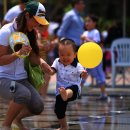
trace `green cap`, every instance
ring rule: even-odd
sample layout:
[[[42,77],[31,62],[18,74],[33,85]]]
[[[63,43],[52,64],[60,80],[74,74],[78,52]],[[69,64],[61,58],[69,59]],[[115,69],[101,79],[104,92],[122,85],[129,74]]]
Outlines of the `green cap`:
[[[42,25],[48,25],[49,23],[45,18],[45,11],[46,13],[45,8],[40,2],[34,1],[29,1],[31,2],[27,2],[25,9],[29,14],[33,15],[33,16],[38,23]]]

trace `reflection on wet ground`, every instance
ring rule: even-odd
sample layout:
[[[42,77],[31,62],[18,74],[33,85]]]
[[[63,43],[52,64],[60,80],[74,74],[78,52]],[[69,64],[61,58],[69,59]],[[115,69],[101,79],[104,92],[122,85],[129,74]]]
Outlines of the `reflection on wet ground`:
[[[74,102],[70,102],[68,106],[66,114],[67,116],[67,122],[69,126],[69,130],[130,130],[130,96],[122,96],[110,97],[108,101],[96,101],[96,96],[82,96],[82,98]],[[44,100],[45,108],[41,115],[35,116],[28,118],[23,119],[24,123],[25,124],[31,129],[29,130],[53,130],[59,127],[57,119],[54,112],[53,111],[55,99],[53,95],[49,96]],[[5,113],[7,109],[7,105],[8,103],[2,99],[0,99],[0,127],[5,115]],[[13,125],[13,130],[18,130],[16,126]]]

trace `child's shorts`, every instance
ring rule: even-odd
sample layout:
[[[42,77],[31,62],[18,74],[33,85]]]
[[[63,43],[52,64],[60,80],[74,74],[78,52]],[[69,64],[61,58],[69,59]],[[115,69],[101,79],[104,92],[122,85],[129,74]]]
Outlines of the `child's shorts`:
[[[92,69],[88,69],[88,73],[94,77],[95,79],[96,77],[96,82],[98,86],[104,85],[106,80],[105,77],[105,73],[104,73],[102,64],[101,62],[98,66]]]

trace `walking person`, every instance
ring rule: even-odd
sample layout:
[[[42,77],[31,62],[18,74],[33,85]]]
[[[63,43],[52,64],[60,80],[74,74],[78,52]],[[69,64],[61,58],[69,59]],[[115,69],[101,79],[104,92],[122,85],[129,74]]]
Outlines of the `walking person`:
[[[13,21],[15,17],[16,18],[23,10],[24,12],[25,4],[30,0],[19,0],[19,4],[14,6],[8,10],[4,17],[3,22],[2,20],[2,25],[4,25]]]
[[[80,37],[84,30],[84,21],[80,14],[84,10],[85,6],[84,0],[72,0],[72,9],[64,15],[61,25],[57,33],[57,35],[59,38],[64,37],[69,38],[73,40],[74,40],[75,43],[77,48],[78,49],[81,43],[81,41]]]

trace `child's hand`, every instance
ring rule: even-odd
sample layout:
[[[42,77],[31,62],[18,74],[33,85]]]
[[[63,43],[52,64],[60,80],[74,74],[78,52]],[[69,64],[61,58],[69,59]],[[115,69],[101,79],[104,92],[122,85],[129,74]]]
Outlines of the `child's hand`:
[[[83,70],[81,74],[81,78],[86,79],[88,75],[87,71],[85,70]]]
[[[84,44],[84,42],[88,42],[92,41],[92,40],[85,36],[81,36],[81,40],[82,40]]]
[[[92,40],[90,38],[86,37],[85,38],[85,42],[92,42]]]

